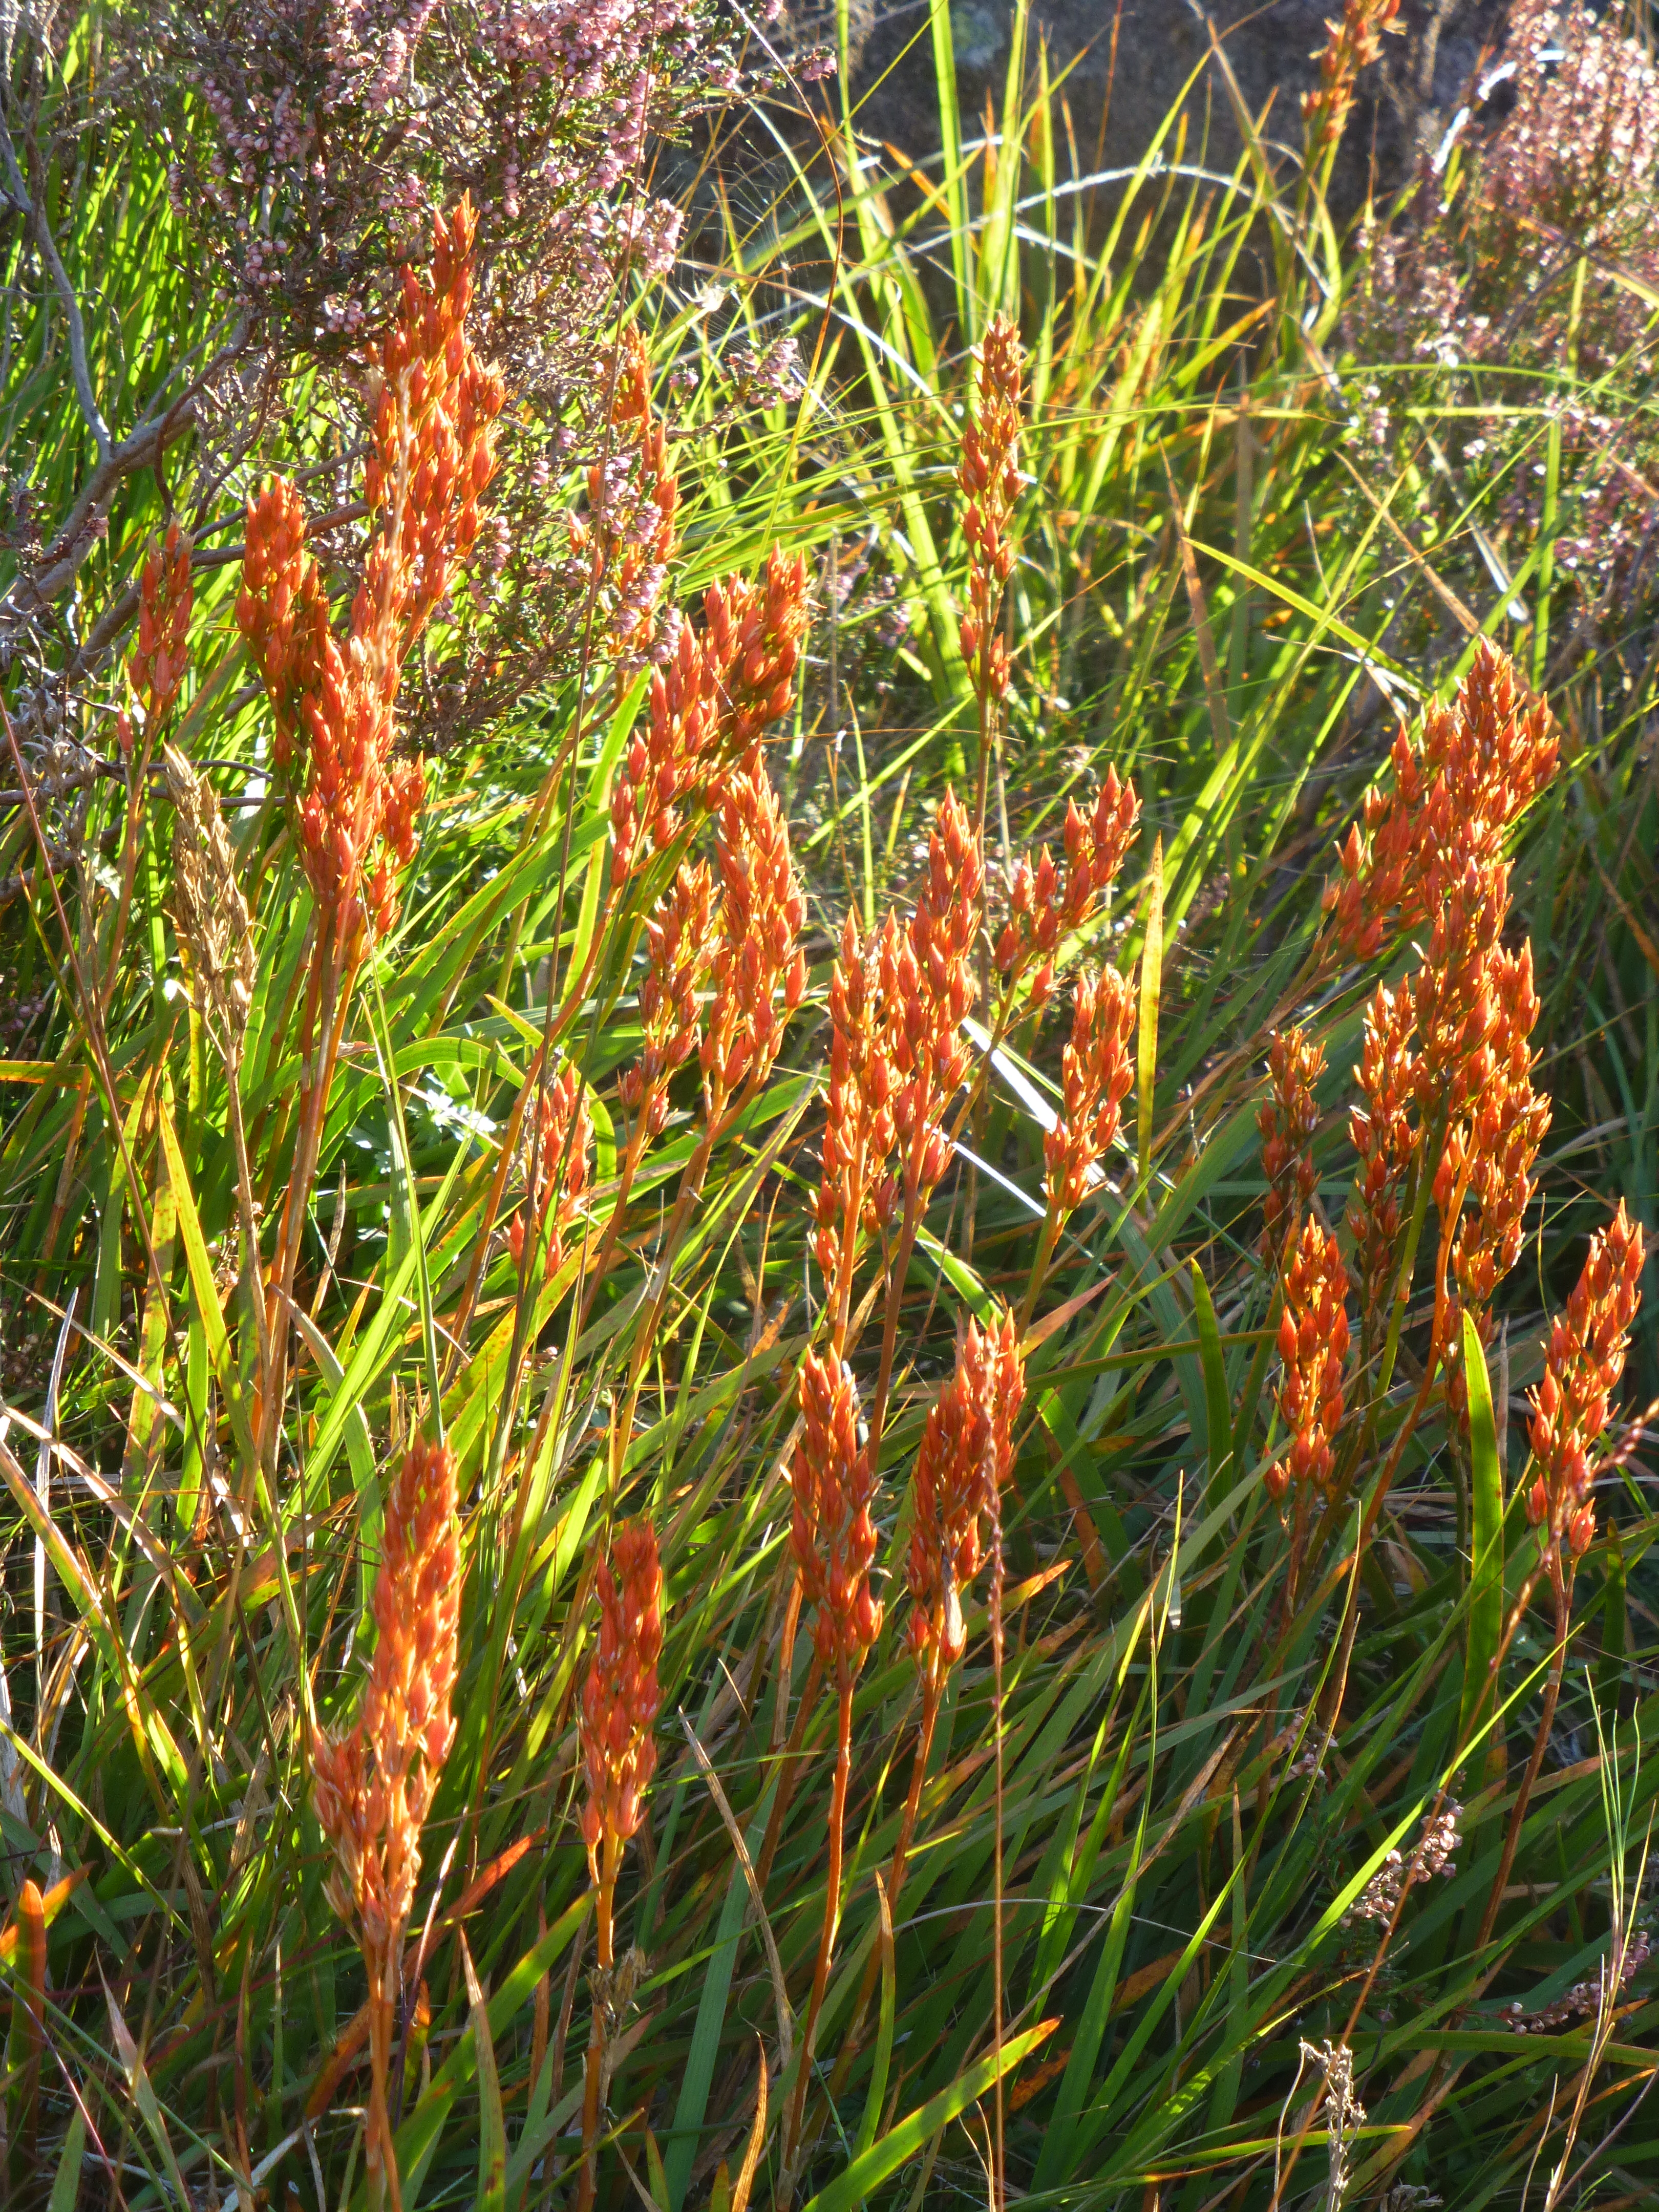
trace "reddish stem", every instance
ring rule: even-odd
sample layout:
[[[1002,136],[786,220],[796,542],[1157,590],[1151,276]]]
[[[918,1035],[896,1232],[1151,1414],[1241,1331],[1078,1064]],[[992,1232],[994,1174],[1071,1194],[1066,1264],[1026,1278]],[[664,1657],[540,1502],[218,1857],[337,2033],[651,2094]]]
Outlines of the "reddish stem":
[[[1552,1563],[1555,1606],[1555,1643],[1539,1723],[1528,1765],[1508,1822],[1500,1862],[1483,1915],[1475,1948],[1482,1950],[1490,1937],[1502,1905],[1503,1894],[1516,1852],[1530,1796],[1540,1770],[1554,1717],[1563,1672],[1571,1599],[1569,1586],[1563,1581],[1559,1563]]]
[[[757,1884],[763,1894],[787,1813],[805,1729],[815,1708],[817,1691],[822,1677],[822,1661],[814,1649],[797,1715],[785,1751],[777,1797],[769,1822],[757,1869]],[[781,1694],[787,1693],[787,1673],[781,1682]]]
[[[610,1977],[614,1966],[614,1888],[621,1848],[608,1834],[601,1843],[600,1878],[596,1886],[596,1969],[592,1982],[591,2024],[585,2069],[581,2160],[577,2195],[577,2212],[592,2212],[597,2192],[597,2140],[599,2130]]]
[[[994,2135],[992,2198],[994,2212],[1003,2212],[1006,2197],[1004,2084],[1002,2069],[1004,1959],[1003,1953],[1003,1891],[1004,1762],[1003,1718],[1003,1619],[1004,1565],[1000,1500],[994,1497],[992,1519],[993,1551],[990,1615],[994,1668],[994,1726],[995,1768],[994,1842]]]
[[[384,2196],[392,2212],[402,2212],[402,2203],[387,2096],[396,2010],[391,1984],[401,1951],[401,1932],[396,1931],[384,1954],[369,1958],[369,2024],[371,2095],[365,2131],[365,2162],[371,2207],[378,2208]]]
[[[908,1854],[916,1823],[943,1686],[923,1680],[922,1711],[907,1799],[890,1869],[887,1887],[890,1914],[896,1916],[898,1899],[908,1869]],[[830,2092],[832,2101],[840,2093],[861,2045],[860,2038],[880,1970],[880,1947],[872,1947],[863,1975],[853,2016],[830,2081]]]
[[[849,1776],[853,1687],[849,1679],[840,1685],[836,1759],[830,1812],[829,1856],[823,1922],[799,2053],[798,2076],[780,2148],[782,2172],[776,2200],[777,2212],[788,2212],[795,2179],[793,2169],[795,2146],[799,2143],[817,2027],[830,1973],[839,1916],[843,1857],[843,1825]]]

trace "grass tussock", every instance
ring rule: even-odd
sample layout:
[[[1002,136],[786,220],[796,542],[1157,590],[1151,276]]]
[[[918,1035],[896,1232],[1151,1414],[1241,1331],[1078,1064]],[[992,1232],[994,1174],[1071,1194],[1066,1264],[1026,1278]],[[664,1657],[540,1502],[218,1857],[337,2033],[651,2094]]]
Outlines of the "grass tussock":
[[[1647,1842],[1654,1809],[1653,1281],[1659,1086],[1650,441],[1653,313],[1634,160],[1618,191],[1576,158],[1589,118],[1639,142],[1650,79],[1606,26],[1570,19],[1561,65],[1522,54],[1528,110],[1479,112],[1443,170],[1341,238],[1326,200],[1358,84],[1395,10],[1351,0],[1291,148],[1243,112],[1231,175],[1175,115],[1127,178],[1082,170],[1063,77],[1017,22],[1001,109],[922,169],[862,140],[840,88],[803,135],[769,60],[737,154],[719,152],[730,52],[712,14],[659,27],[664,100],[629,122],[627,38],[595,45],[580,90],[483,9],[471,45],[440,9],[399,198],[413,70],[319,77],[340,127],[317,144],[234,124],[321,61],[231,15],[18,27],[9,60],[3,734],[0,800],[0,1475],[4,2187],[33,2205],[777,2209],[1640,2203],[1655,2188]],[[643,198],[647,125],[713,152],[678,224]],[[1445,328],[1429,342],[1398,306],[1411,267],[1442,271]],[[1499,345],[1490,295],[1507,281],[1548,303]],[[923,29],[950,82],[951,13]]]

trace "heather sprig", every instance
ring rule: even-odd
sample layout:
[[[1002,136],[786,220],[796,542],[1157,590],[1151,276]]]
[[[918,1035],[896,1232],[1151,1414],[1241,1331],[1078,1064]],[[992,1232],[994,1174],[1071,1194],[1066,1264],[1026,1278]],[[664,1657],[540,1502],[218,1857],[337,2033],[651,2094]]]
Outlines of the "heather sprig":
[[[659,611],[676,545],[680,483],[669,454],[665,425],[652,409],[649,353],[636,325],[629,324],[598,372],[609,397],[604,449],[586,471],[586,511],[570,520],[572,553],[587,567],[589,590],[607,619],[606,643],[623,674],[659,649]],[[672,638],[664,637],[660,648],[671,651]]]
[[[1344,319],[1356,367],[1350,389],[1367,448],[1384,470],[1412,447],[1407,390],[1430,398],[1444,426],[1443,461],[1424,489],[1437,515],[1472,507],[1488,544],[1504,541],[1511,573],[1534,550],[1544,606],[1565,601],[1583,629],[1607,640],[1652,599],[1655,441],[1650,414],[1613,396],[1639,387],[1652,362],[1649,313],[1642,301],[1658,273],[1652,167],[1659,137],[1659,73],[1627,10],[1529,3],[1508,13],[1501,64],[1453,123],[1436,189],[1417,194],[1395,220],[1369,222],[1344,299]],[[1492,574],[1472,532],[1454,552],[1443,547],[1443,569],[1467,595],[1488,589]]]

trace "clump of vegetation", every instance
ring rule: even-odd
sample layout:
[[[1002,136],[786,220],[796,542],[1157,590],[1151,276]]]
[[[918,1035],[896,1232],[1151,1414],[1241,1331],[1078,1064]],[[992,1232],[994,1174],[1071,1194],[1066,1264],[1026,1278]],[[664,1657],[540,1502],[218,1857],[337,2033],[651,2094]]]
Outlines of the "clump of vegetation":
[[[0,597],[3,1616],[0,1634],[6,2180],[29,2203],[313,2208],[931,2205],[1502,2202],[1650,2189],[1651,1503],[1659,1018],[1652,660],[1638,564],[1554,628],[1571,535],[1597,527],[1560,460],[1570,410],[1645,405],[1640,148],[1577,234],[1550,152],[1647,112],[1611,31],[1571,15],[1554,62],[1523,23],[1520,106],[1464,164],[1345,246],[1323,191],[1392,0],[1348,0],[1285,173],[1251,125],[1231,179],[1189,160],[1174,118],[1128,181],[1061,176],[1065,100],[1018,29],[1000,128],[890,179],[846,100],[757,234],[730,216],[717,271],[682,261],[650,160],[776,76],[712,9],[563,0],[545,9],[88,11],[14,31],[6,88],[9,533]],[[1468,579],[1505,560],[1505,480],[1443,487],[1470,368],[1382,344],[1376,304],[1412,257],[1500,287],[1495,240],[1548,220],[1577,254],[1570,309],[1531,314],[1504,420],[1560,461],[1485,613]],[[1352,420],[1355,388],[1387,378],[1386,475]],[[1244,285],[1265,237],[1285,246],[1267,297]]]

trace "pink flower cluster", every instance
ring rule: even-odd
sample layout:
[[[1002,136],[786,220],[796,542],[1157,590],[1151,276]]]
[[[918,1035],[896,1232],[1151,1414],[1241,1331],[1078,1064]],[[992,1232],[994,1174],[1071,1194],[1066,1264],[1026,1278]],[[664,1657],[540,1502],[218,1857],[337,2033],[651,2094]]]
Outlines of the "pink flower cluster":
[[[1580,0],[1556,9],[1526,0],[1511,15],[1505,72],[1513,104],[1499,121],[1478,118],[1447,145],[1400,226],[1370,234],[1350,301],[1347,336],[1362,371],[1352,430],[1385,454],[1402,453],[1418,434],[1402,410],[1422,398],[1417,380],[1378,374],[1383,364],[1412,365],[1435,380],[1436,397],[1449,408],[1450,457],[1462,465],[1442,486],[1452,514],[1488,493],[1485,527],[1516,567],[1543,524],[1547,429],[1559,443],[1554,564],[1601,626],[1650,591],[1659,545],[1659,507],[1653,495],[1659,441],[1637,409],[1586,407],[1572,396],[1583,381],[1611,379],[1613,392],[1631,391],[1653,367],[1654,349],[1643,289],[1659,283],[1655,168],[1659,158],[1659,70],[1613,14],[1600,17]],[[1469,590],[1484,599],[1492,588],[1486,561],[1471,558]]]
[[[125,77],[132,99],[177,149],[170,179],[176,208],[202,232],[204,250],[230,261],[244,298],[301,325],[305,337],[347,337],[373,321],[390,230],[394,256],[406,223],[470,185],[492,232],[520,230],[544,301],[592,321],[617,271],[662,275],[678,250],[680,212],[641,188],[652,138],[725,89],[733,73],[711,22],[710,0],[477,0],[465,9],[441,0],[186,0],[151,23],[131,22]],[[206,106],[211,130],[188,126],[190,96]]]

